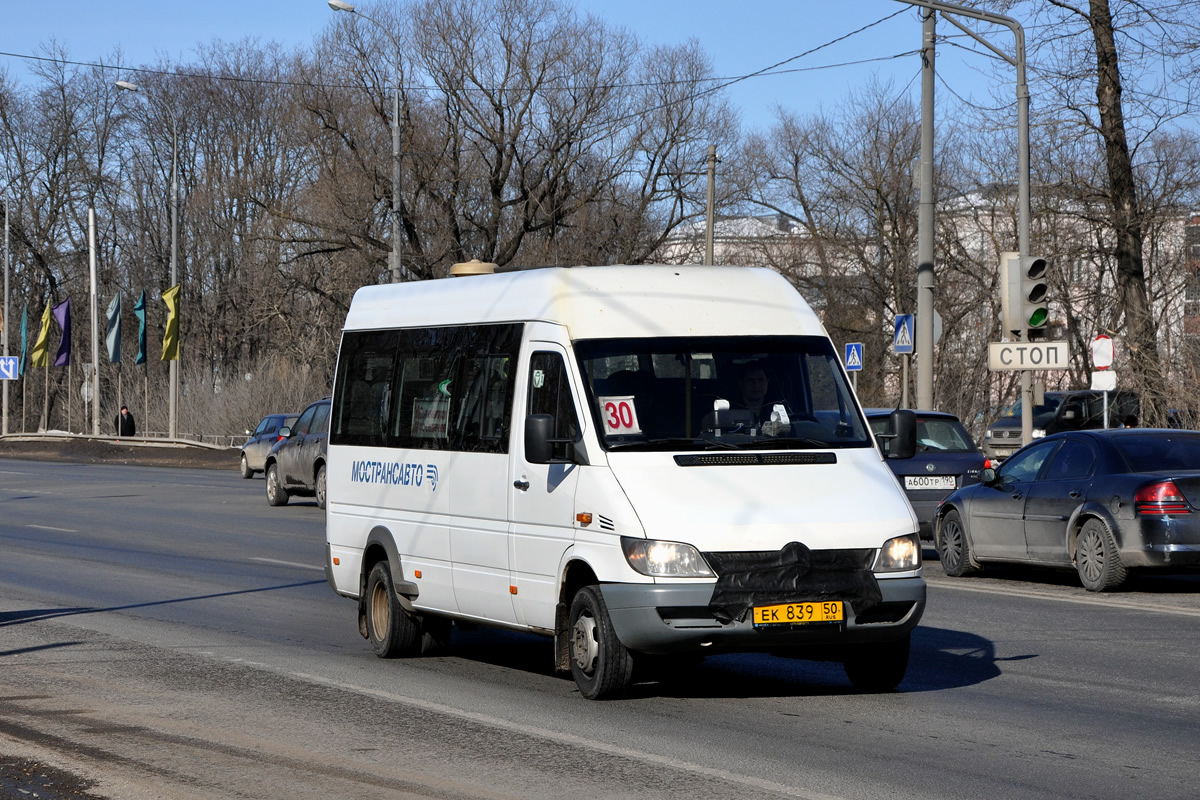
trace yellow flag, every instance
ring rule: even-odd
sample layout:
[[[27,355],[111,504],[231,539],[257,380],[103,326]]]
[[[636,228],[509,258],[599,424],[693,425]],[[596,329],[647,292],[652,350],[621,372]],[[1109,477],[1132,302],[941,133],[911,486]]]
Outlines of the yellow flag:
[[[41,327],[32,349],[31,356],[31,366],[36,367],[49,367],[50,361],[48,346],[48,339],[50,330],[51,314],[51,305],[48,301],[45,310],[42,316]]]
[[[160,360],[166,361],[179,360],[179,321],[181,284],[178,284],[163,292],[162,299],[168,309],[168,315],[163,342],[162,356]]]

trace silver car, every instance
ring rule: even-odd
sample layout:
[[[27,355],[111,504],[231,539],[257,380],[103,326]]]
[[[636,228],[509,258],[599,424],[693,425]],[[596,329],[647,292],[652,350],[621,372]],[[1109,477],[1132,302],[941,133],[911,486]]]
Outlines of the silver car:
[[[299,414],[270,414],[263,418],[253,432],[247,431],[249,437],[242,447],[241,451],[240,468],[242,477],[248,479],[265,470],[265,460],[272,447],[282,437],[278,434],[281,428],[294,425]]]

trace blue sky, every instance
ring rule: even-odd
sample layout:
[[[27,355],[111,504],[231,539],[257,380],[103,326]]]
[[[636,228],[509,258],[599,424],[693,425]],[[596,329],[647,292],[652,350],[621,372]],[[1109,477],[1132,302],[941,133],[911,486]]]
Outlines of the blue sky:
[[[576,8],[628,29],[649,43],[670,44],[697,38],[712,58],[718,75],[733,77],[748,74],[817,48],[900,11],[897,16],[782,67],[800,71],[752,78],[733,85],[728,96],[740,111],[746,127],[769,126],[776,104],[801,114],[835,106],[873,76],[919,96],[919,56],[889,57],[919,48],[921,28],[916,9],[894,0],[746,0],[740,3],[703,0],[576,0]],[[37,54],[52,40],[65,47],[71,60],[87,62],[110,58],[118,46],[128,63],[148,63],[161,54],[179,62],[191,60],[197,43],[250,38],[292,46],[308,44],[335,16],[324,0],[121,0],[49,0],[37,3],[9,1],[0,30],[0,51],[10,54]],[[1012,82],[997,85],[988,73],[993,59],[958,48],[942,47],[938,52],[939,105],[955,104],[954,93],[986,106],[995,106],[991,91],[1007,99],[1013,94]],[[21,80],[26,76],[29,62],[11,55],[0,56],[0,69]],[[1004,29],[977,28],[1005,49],[1011,45],[1011,35]],[[949,24],[939,21],[939,34],[958,33]],[[359,5],[369,13],[370,0]],[[887,59],[854,65],[850,62]]]

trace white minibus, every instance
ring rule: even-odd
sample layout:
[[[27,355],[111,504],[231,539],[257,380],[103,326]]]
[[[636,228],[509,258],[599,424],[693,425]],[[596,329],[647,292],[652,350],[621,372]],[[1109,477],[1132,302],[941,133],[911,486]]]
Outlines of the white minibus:
[[[492,626],[552,636],[556,669],[572,674],[584,698],[616,696],[630,685],[635,661],[648,656],[663,664],[693,664],[696,656],[743,651],[840,661],[855,688],[882,692],[898,686],[908,667],[910,634],[923,614],[926,595],[917,520],[867,426],[834,347],[812,309],[786,280],[770,269],[733,267],[610,266],[530,269],[361,288],[352,299],[339,349],[328,439],[326,575],[336,593],[357,601],[360,632],[380,657],[414,656],[447,640],[455,623]],[[897,411],[892,419],[892,457],[910,457],[915,446],[912,412]]]

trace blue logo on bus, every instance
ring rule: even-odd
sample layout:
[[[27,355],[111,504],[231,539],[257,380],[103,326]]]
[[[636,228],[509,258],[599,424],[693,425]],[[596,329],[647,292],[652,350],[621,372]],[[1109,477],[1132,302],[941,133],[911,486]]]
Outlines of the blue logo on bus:
[[[433,464],[425,465],[417,463],[393,461],[389,462],[360,460],[351,462],[351,482],[359,483],[410,486],[419,487],[428,480],[431,491],[436,490],[438,479],[437,467]]]

